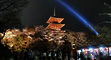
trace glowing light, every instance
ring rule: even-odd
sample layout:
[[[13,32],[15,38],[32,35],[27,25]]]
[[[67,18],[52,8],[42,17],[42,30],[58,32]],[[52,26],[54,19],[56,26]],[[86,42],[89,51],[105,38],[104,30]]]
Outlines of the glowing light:
[[[78,50],[79,54],[81,51],[82,50]]]
[[[97,48],[93,50],[99,50]]]
[[[74,46],[76,44],[71,44]]]
[[[13,47],[13,44],[10,44],[10,47]]]
[[[88,51],[93,52],[93,49],[91,48],[88,49],[90,50]]]
[[[104,48],[102,47],[98,48],[101,50]]]
[[[61,39],[62,37],[63,36],[58,37]]]
[[[74,15],[79,18],[79,19],[83,24],[87,26],[97,35],[99,35],[99,33],[92,27],[88,21],[81,16],[73,9],[67,4],[61,0],[55,0],[57,1],[66,8],[68,8],[66,9],[73,13],[73,15]]]
[[[82,49],[82,52],[84,52],[84,49]]]

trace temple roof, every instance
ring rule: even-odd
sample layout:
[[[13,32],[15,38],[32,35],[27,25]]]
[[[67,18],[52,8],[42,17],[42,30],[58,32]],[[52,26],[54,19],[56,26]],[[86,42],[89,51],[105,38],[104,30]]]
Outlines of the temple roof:
[[[51,23],[55,22],[60,23],[65,19],[63,18],[62,18],[50,17],[48,21],[45,23]]]
[[[61,30],[61,28],[66,24],[59,24],[51,23],[45,28],[50,29],[57,30]]]

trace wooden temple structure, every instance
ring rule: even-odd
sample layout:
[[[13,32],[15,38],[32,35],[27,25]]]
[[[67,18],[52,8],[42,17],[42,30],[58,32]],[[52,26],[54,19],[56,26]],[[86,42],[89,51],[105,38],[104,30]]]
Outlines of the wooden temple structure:
[[[61,24],[61,22],[65,19],[63,18],[51,17],[50,17],[48,21],[45,23],[49,23],[49,24],[46,28],[46,29],[55,30],[61,30],[61,28],[66,24]]]

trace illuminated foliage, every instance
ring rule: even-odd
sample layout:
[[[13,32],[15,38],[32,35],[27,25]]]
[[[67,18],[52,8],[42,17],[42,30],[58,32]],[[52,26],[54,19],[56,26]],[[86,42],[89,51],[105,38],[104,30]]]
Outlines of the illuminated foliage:
[[[1,42],[4,46],[8,46],[11,51],[13,52],[14,51],[18,51],[18,52],[22,51],[22,46],[23,48],[22,43],[24,40],[22,36],[19,36],[23,33],[17,29],[13,29],[15,30],[7,30],[4,37],[1,41]]]
[[[110,27],[102,26],[104,27],[96,26],[96,28],[99,32],[100,34],[96,36],[97,35],[91,34],[91,33],[86,35],[87,39],[88,45],[110,45],[111,43],[110,44],[111,40],[111,28]]]
[[[74,32],[69,30],[68,29],[66,33],[67,39],[71,44],[73,49],[73,45],[75,45],[75,48],[80,47],[87,46],[88,42],[86,39],[87,39],[85,33],[81,32]]]
[[[14,51],[17,52],[26,51],[26,49],[37,50],[41,52],[47,52],[45,51],[55,50],[55,51],[59,49],[62,49],[62,47],[69,49],[69,48],[66,47],[70,47],[71,49],[71,44],[75,44],[78,48],[78,46],[83,46],[85,45],[86,40],[84,39],[86,39],[84,35],[85,35],[84,33],[80,33],[71,31],[63,30],[48,30],[46,29],[42,26],[34,26],[32,27],[28,27],[24,28],[21,32],[19,29],[15,29],[11,30],[9,29],[5,32],[5,36],[4,37],[1,41],[1,42],[4,46],[8,46],[8,47],[13,53]],[[83,43],[84,43],[83,45],[82,43]]]
[[[65,30],[56,30],[58,31],[49,30],[48,34],[46,36],[45,34],[45,39],[47,39],[48,40],[50,45],[49,46],[50,49],[54,50],[58,50],[58,47],[59,49],[62,44],[63,46],[63,42],[64,43],[66,39],[65,38],[66,35]]]
[[[100,41],[97,43],[102,44],[108,45],[106,44],[111,44],[110,41],[111,43],[111,28],[109,27],[105,27],[107,26],[101,27],[97,26],[96,28],[97,28],[100,34],[98,37],[98,41]]]
[[[65,34],[64,32],[66,31],[61,31],[57,30],[59,31],[52,30],[48,30],[44,29],[46,30],[42,29],[45,30],[41,32],[44,34],[39,34],[39,38],[38,36],[37,38],[33,40],[33,42],[29,45],[31,49],[32,47],[33,51],[34,49],[38,50],[42,52],[44,52],[52,50],[58,50],[58,47],[59,49],[62,44],[63,46]],[[35,35],[35,36],[36,37],[38,34]]]

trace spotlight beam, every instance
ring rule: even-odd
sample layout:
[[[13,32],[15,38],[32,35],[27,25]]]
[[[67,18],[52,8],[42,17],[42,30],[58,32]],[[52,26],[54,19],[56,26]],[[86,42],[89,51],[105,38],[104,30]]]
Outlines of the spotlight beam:
[[[61,0],[55,0],[57,1],[66,8],[68,8],[66,9],[73,13],[73,15],[75,15],[78,19],[79,17],[79,19],[83,24],[87,26],[97,35],[99,35],[99,34],[91,25],[88,21],[81,16],[73,9],[67,4]]]

